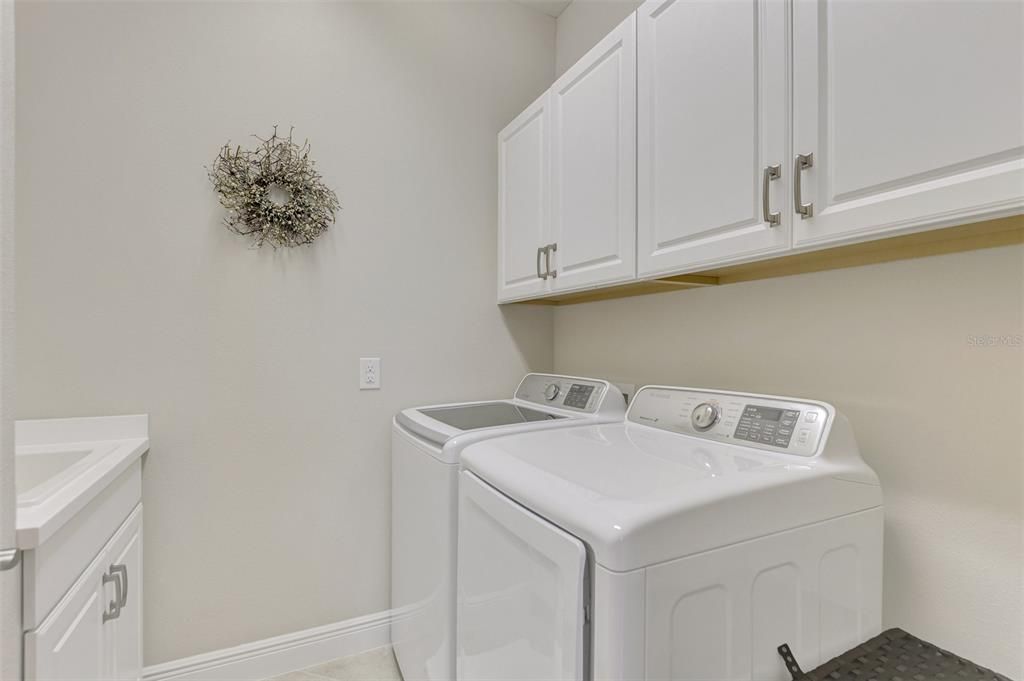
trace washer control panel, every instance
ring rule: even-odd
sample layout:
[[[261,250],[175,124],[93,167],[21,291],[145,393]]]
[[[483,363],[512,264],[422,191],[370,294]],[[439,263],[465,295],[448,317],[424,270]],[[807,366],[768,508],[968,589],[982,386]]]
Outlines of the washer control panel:
[[[627,420],[662,429],[696,436],[712,440],[801,456],[815,456],[824,444],[834,411],[828,404],[771,396],[675,388],[647,387],[638,392],[627,414]]]
[[[606,383],[580,378],[538,374],[530,374],[525,377],[516,392],[515,397],[542,405],[546,405],[576,411],[590,413],[596,412],[606,391]]]

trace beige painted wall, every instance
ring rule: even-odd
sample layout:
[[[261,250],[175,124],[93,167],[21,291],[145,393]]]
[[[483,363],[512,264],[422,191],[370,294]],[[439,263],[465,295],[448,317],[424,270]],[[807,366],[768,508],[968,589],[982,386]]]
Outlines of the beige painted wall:
[[[863,455],[881,477],[886,505],[884,620],[887,626],[900,626],[1016,678],[1024,678],[1022,666],[1022,481],[1024,392],[1024,245],[945,256],[559,308],[555,314],[555,368],[561,372],[604,375],[614,380],[710,387],[816,398],[831,402],[852,421]],[[970,336],[1017,336],[1011,345],[974,346]]]
[[[45,3],[32,0],[17,7],[18,383],[21,418],[150,412],[153,446],[145,468],[145,661],[151,664],[386,609],[389,603],[389,419],[398,408],[419,403],[509,394],[526,369],[549,369],[552,361],[551,312],[543,309],[495,307],[496,133],[553,80],[554,20],[511,3]],[[267,134],[275,122],[311,140],[317,164],[344,204],[338,224],[312,248],[256,251],[217,224],[222,214],[203,170],[226,140],[247,144],[251,133]],[[382,356],[383,391],[357,391],[359,356]]]
[[[556,57],[556,75],[561,75],[612,29],[621,22],[641,4],[643,0],[574,0],[559,16],[557,22]]]

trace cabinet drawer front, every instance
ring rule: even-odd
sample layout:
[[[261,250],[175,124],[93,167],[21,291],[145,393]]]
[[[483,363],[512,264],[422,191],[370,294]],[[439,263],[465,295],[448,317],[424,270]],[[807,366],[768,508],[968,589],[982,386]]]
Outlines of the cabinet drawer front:
[[[90,681],[94,679],[139,678],[141,666],[135,671],[130,665],[141,658],[140,638],[136,629],[141,621],[141,537],[142,507],[140,503],[37,629],[25,633],[25,681]],[[111,575],[111,566],[119,560],[123,560],[128,572],[127,600],[119,592],[114,580],[104,581],[104,575]],[[123,605],[117,618],[104,620],[118,609],[117,603],[119,594]],[[118,675],[119,666],[131,672],[133,676]],[[133,658],[126,651],[130,646],[135,650]],[[127,663],[118,663],[122,659],[128,659]]]
[[[1024,210],[1024,65],[1020,51],[1024,36],[1024,4],[999,0],[951,0],[947,2],[857,2],[797,0],[794,5],[794,153],[814,155],[814,165],[801,173],[803,201],[813,203],[813,217],[794,222],[794,244],[799,247],[841,243],[1007,215]],[[965,36],[985,38],[965,41]]]

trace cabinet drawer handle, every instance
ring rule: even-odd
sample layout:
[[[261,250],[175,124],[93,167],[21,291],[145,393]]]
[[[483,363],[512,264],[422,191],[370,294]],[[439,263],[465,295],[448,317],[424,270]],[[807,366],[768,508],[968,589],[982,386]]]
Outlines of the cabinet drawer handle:
[[[551,253],[557,251],[557,243],[553,243],[545,246],[545,267],[546,273],[545,280],[549,275],[552,279],[557,277],[557,270],[551,270]]]
[[[17,548],[6,549],[0,550],[0,572],[6,571],[15,567],[20,563],[21,555],[21,550]]]
[[[811,202],[806,204],[802,202],[802,191],[801,172],[812,167],[813,167],[813,153],[808,154],[797,154],[794,166],[794,197],[795,211],[800,214],[802,219],[806,219],[813,216],[813,203]]]
[[[542,254],[546,253],[547,247],[538,247],[537,251],[536,262],[536,271],[537,277],[546,280],[547,278],[547,272],[542,273],[541,268],[541,262]]]
[[[770,165],[765,167],[763,173],[762,196],[762,206],[763,220],[771,227],[779,225],[781,221],[781,212],[771,212],[770,207],[770,195],[769,186],[770,182],[781,177],[781,164]]]
[[[104,585],[113,582],[115,586],[115,598],[110,601],[108,608],[102,614],[102,623],[112,620],[117,619],[120,615],[123,597],[121,575],[116,572],[113,565],[110,570],[102,575],[102,584]]]
[[[127,605],[128,593],[128,570],[126,565],[122,564],[115,564],[117,565],[112,565],[110,569],[112,573],[119,574],[121,579],[120,586],[119,610]]]

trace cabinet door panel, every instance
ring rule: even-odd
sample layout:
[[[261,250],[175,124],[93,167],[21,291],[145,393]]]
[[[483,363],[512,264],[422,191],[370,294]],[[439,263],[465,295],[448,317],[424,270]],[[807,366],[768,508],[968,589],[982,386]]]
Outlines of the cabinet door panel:
[[[549,165],[548,96],[545,94],[522,113],[499,134],[499,271],[498,302],[540,294],[547,288],[547,282],[538,276],[537,249],[545,245],[549,234]]]
[[[564,290],[633,279],[635,272],[635,171],[636,135],[635,18],[631,15],[562,76],[551,89],[552,128],[552,241],[558,245],[552,256],[557,277],[552,282],[553,290]]]
[[[813,203],[813,216],[794,222],[794,244],[810,246],[1010,214],[1024,207],[1024,66],[1020,51],[1024,35],[1024,4],[999,0],[952,0],[934,3],[897,0],[848,2],[832,0],[796,0],[794,7],[795,153],[814,153],[814,166],[801,173],[803,201]]]
[[[127,581],[124,594],[123,606],[118,617],[109,623],[113,631],[113,677],[119,681],[138,681],[142,674],[142,610],[141,601],[142,553],[141,506],[138,515],[134,521],[125,540],[128,544],[111,560],[114,565],[123,567],[123,573]]]
[[[761,204],[764,167],[785,164],[788,155],[787,6],[782,0],[650,0],[638,9],[638,264],[640,276],[658,274],[745,259],[788,248],[790,219],[785,205],[789,173],[780,168],[780,176],[768,185],[771,212],[781,212],[780,223],[772,227],[764,218]]]
[[[102,618],[108,603],[114,596],[114,588],[104,588],[101,582],[102,571],[90,578],[74,593],[62,600],[40,628],[25,635],[25,678],[29,681],[74,681],[107,679],[110,674],[108,650],[109,639]]]

